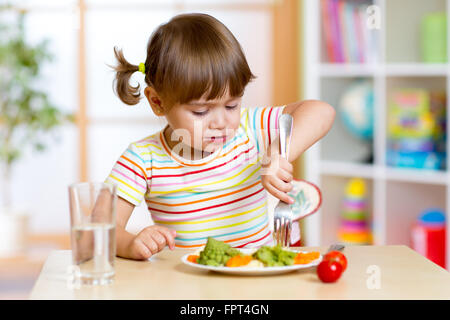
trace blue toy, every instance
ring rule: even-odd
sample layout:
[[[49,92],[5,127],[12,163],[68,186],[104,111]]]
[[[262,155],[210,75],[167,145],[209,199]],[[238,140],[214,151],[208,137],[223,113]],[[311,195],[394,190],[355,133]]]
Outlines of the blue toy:
[[[341,97],[338,112],[344,125],[349,132],[356,137],[365,141],[372,141],[374,126],[374,117],[373,113],[374,105],[374,96],[373,87],[370,81],[362,79],[360,79],[351,84]]]

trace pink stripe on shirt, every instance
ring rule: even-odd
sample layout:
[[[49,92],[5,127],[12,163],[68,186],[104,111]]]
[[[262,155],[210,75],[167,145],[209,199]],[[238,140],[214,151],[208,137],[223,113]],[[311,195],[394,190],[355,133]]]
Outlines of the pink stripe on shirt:
[[[140,184],[136,181],[130,178],[116,169],[113,169],[112,171],[117,173],[125,178],[136,185],[140,187],[145,191],[146,190],[146,186],[144,186]]]
[[[279,113],[281,108],[277,108],[277,112],[276,117],[275,119],[279,119]],[[275,129],[278,129],[278,121],[275,121]]]

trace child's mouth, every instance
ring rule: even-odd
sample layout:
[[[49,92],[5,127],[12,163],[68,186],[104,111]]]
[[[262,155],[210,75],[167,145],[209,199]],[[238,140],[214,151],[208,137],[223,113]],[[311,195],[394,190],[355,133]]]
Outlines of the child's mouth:
[[[217,137],[210,137],[206,138],[207,141],[211,142],[215,143],[213,142],[221,143],[225,141],[226,140],[226,136],[219,136]]]

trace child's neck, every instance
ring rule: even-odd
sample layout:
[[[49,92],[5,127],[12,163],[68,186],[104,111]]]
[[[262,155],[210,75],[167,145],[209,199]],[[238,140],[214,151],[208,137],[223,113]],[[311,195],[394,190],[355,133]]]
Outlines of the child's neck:
[[[187,145],[183,144],[183,142],[177,141],[173,141],[171,138],[173,130],[168,126],[164,129],[163,134],[165,139],[167,143],[170,150],[175,153],[179,156],[184,158],[188,160],[199,160],[204,158],[211,154],[211,153],[193,148]],[[182,144],[182,148],[178,147],[176,151],[173,150],[175,146],[176,146],[181,143]],[[186,152],[183,151],[188,151]]]

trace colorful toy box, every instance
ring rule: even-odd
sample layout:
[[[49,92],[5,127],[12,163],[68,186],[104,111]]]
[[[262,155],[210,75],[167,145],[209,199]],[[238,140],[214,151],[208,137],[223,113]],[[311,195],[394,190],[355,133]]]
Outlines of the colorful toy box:
[[[445,169],[446,155],[445,145],[446,137],[445,93],[435,92],[429,92],[424,89],[402,89],[394,92],[388,114],[388,135],[386,161],[388,165],[398,167],[418,168],[439,170],[440,169]]]

